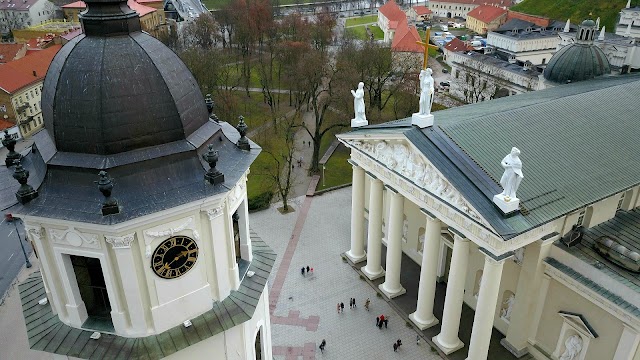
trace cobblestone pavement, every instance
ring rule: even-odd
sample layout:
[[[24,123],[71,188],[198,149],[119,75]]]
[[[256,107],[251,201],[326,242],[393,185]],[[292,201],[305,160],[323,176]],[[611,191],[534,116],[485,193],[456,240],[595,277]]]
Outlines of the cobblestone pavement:
[[[278,296],[272,293],[275,306],[272,310],[272,338],[274,359],[281,360],[306,359],[337,359],[341,360],[378,359],[442,359],[436,354],[431,352],[430,347],[422,339],[420,346],[416,345],[416,332],[407,326],[397,313],[364,281],[359,279],[358,274],[346,263],[342,261],[340,254],[350,247],[350,230],[351,188],[346,188],[315,197],[294,199],[296,211],[285,215],[280,214],[273,206],[267,210],[250,214],[250,225],[278,255],[269,283],[271,288],[281,286]],[[381,314],[389,318],[389,328],[375,328],[375,317]],[[300,268],[308,265],[315,269],[313,275],[302,276]],[[392,345],[399,338],[404,343],[397,353],[393,352]],[[324,353],[319,353],[318,344],[325,338],[327,343]],[[356,298],[357,308],[352,310],[348,307],[351,296]],[[344,313],[337,314],[336,306],[340,301],[345,304]],[[363,304],[368,297],[371,301],[371,310],[367,311]],[[279,271],[282,265],[287,271]]]

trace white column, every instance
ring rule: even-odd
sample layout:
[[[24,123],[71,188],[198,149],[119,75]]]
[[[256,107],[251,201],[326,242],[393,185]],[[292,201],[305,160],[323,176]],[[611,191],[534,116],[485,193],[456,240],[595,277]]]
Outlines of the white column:
[[[467,360],[486,360],[488,355],[489,346],[492,333],[493,325],[499,293],[503,267],[505,258],[498,260],[494,259],[492,255],[486,254],[482,276],[482,283],[479,290],[477,306],[475,312]]]
[[[381,266],[382,223],[383,206],[383,184],[381,180],[372,177],[370,184],[369,205],[368,238],[367,253],[367,262],[366,266],[361,268],[362,272],[371,280],[377,279],[385,274]]]
[[[147,334],[147,322],[145,316],[145,311],[140,292],[142,288],[138,280],[134,256],[131,249],[131,244],[135,238],[135,233],[117,237],[111,236],[105,236],[106,242],[112,244],[112,246],[120,273],[127,275],[122,277],[122,293],[125,299],[128,316],[130,320],[131,331],[128,335],[142,336]]]
[[[221,204],[220,207],[206,210],[209,222],[211,236],[209,241],[213,241],[213,251],[209,250],[210,246],[206,246],[208,253],[208,261],[212,259],[215,271],[215,278],[209,280],[211,285],[217,287],[216,292],[218,296],[217,300],[222,301],[229,295],[232,288],[230,281],[226,279],[225,274],[228,274],[229,260],[227,253],[233,250],[228,248],[229,242],[225,240],[219,240],[221,237],[226,238],[227,234],[225,230],[226,226],[224,218],[227,216],[224,213],[226,208],[225,204]]]
[[[403,219],[404,197],[400,194],[390,189],[391,193],[391,200],[388,229],[386,265],[386,271],[385,282],[379,286],[380,290],[389,298],[394,298],[407,292],[400,283],[400,278],[402,254],[402,237]]]
[[[364,169],[356,165],[353,165],[352,198],[351,225],[351,249],[345,253],[346,255],[354,264],[364,260],[366,255],[364,251],[364,200],[365,188],[364,184],[365,176]]]
[[[466,274],[469,257],[469,239],[456,234],[454,238],[454,244],[446,291],[445,303],[443,312],[441,332],[436,336],[432,338],[433,342],[447,355],[465,346],[458,337],[458,333],[462,308]]]
[[[528,341],[530,329],[532,324],[531,315],[535,310],[536,305],[544,271],[544,264],[543,260],[547,257],[551,248],[551,244],[560,237],[558,235],[548,239],[540,240],[526,246],[522,265],[518,279],[518,283],[515,295],[515,302],[506,336],[500,342],[503,346],[518,358],[524,356],[528,351]]]
[[[440,323],[433,313],[437,274],[439,249],[441,241],[440,237],[441,225],[440,221],[434,216],[426,214],[426,223],[425,238],[423,246],[420,279],[418,293],[417,307],[415,312],[409,315],[409,318],[422,330]]]
[[[638,349],[640,342],[640,335],[637,329],[630,328],[627,324],[623,324],[624,328],[617,347],[613,360],[632,360]]]
[[[244,199],[237,209],[237,212],[239,216],[238,222],[240,242],[240,250],[242,259],[250,262],[252,261],[252,245],[250,235],[249,225],[248,208],[248,201],[245,193]]]

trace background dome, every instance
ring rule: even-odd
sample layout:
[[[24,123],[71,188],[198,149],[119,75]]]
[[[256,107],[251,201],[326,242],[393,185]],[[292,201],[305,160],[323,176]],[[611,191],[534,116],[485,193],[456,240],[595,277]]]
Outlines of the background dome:
[[[545,79],[558,83],[576,82],[591,79],[611,72],[609,62],[604,53],[601,49],[594,45],[582,44],[576,44],[574,43],[563,48],[553,55],[543,73]]]
[[[105,27],[88,28],[86,20],[84,26],[85,33],[64,46],[52,61],[42,90],[42,107],[45,127],[53,137],[58,151],[107,155],[182,140],[208,121],[208,114],[202,94],[194,78],[177,55],[156,39],[135,29],[124,34],[99,34]]]

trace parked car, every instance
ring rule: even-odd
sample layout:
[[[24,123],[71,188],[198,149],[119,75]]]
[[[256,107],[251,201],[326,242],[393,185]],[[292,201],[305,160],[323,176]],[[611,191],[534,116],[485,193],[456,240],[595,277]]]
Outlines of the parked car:
[[[444,73],[449,73],[449,71],[445,68],[443,68],[442,71]]]
[[[441,83],[440,81],[440,85],[443,87],[450,87],[450,82],[448,81],[442,81]]]

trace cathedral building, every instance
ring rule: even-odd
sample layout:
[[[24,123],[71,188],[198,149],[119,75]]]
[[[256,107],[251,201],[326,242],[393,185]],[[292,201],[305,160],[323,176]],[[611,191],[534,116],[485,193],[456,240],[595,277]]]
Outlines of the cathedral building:
[[[121,0],[87,0],[87,11],[79,15],[84,32],[62,47],[51,63],[42,88],[42,109],[45,128],[33,135],[34,145],[22,153],[14,152],[15,142],[7,138],[3,143],[10,150],[0,170],[0,205],[22,219],[40,262],[40,269],[19,286],[30,349],[58,354],[56,358],[109,359],[271,359],[271,332],[269,316],[267,280],[276,256],[249,227],[246,184],[250,165],[261,149],[245,136],[247,128],[242,119],[236,128],[225,122],[211,120],[212,101],[204,99],[193,76],[175,54],[155,38],[141,31],[140,17]]]
[[[346,255],[369,278],[381,282],[379,288],[386,298],[409,306],[409,320],[427,334],[432,334],[432,343],[447,354],[462,352],[468,360],[505,359],[491,354],[507,350],[514,359],[529,355],[536,359],[589,360],[640,360],[640,163],[636,155],[640,150],[636,111],[631,110],[640,94],[640,76],[627,75],[596,78],[527,93],[436,112],[433,125],[416,123],[412,118],[359,127],[337,137],[350,149],[353,168],[351,243]],[[400,278],[409,262],[420,264],[418,292],[408,290]],[[462,309],[466,305],[475,311],[471,333],[460,327]],[[417,294],[415,299],[401,299],[411,293]]]

